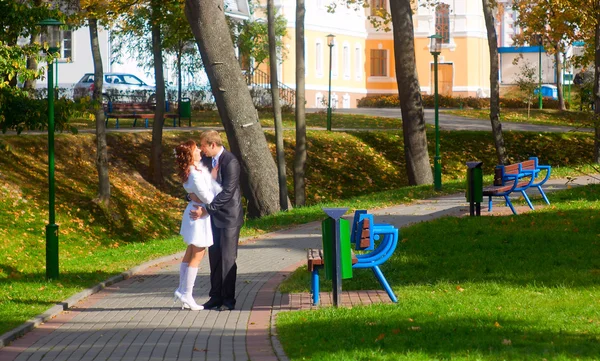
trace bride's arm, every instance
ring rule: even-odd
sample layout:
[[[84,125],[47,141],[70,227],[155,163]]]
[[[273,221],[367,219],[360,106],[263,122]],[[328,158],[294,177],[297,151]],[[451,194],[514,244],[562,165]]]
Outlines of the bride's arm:
[[[214,195],[210,178],[211,178],[209,174],[203,174],[208,171],[205,169],[201,169],[196,171],[192,171],[190,174],[193,186],[193,192],[201,202],[207,204],[213,201]]]

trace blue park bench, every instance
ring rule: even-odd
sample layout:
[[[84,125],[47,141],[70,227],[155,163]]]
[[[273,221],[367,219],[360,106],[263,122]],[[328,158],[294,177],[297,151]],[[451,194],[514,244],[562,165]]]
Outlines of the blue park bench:
[[[357,210],[354,215],[350,239],[340,240],[343,242],[349,242],[353,244],[356,251],[361,251],[360,255],[352,252],[352,269],[369,268],[373,271],[376,277],[393,302],[397,302],[397,298],[383,274],[379,266],[388,260],[394,252],[398,244],[399,232],[397,228],[388,224],[378,224],[374,223],[373,215],[368,214],[366,210]],[[325,266],[323,253],[323,249],[308,249],[307,256],[308,269],[311,274],[311,291],[314,305],[318,305],[319,301],[319,270]]]
[[[537,188],[546,203],[550,204],[548,199],[542,188],[549,178],[551,171],[551,166],[547,165],[540,165],[537,157],[530,157],[529,160],[522,162],[509,165],[500,165],[496,167],[495,172],[494,185],[483,188],[483,196],[488,196],[488,211],[492,211],[492,196],[503,197],[513,213],[517,214],[510,200],[509,195],[514,192],[520,192],[530,208],[533,210],[534,208],[526,192],[530,188]]]

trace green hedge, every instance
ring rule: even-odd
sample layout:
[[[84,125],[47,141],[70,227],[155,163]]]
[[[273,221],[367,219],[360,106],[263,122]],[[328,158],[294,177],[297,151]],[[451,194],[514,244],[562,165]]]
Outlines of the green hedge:
[[[438,95],[439,108],[472,108],[476,109],[489,108],[490,102],[490,98],[464,97],[457,97]],[[359,99],[357,106],[367,108],[389,108],[400,107],[400,101],[397,95],[372,95]],[[527,108],[527,104],[520,99],[512,98],[504,98],[500,97],[500,104],[501,108]],[[544,108],[551,109],[559,109],[559,105],[558,100],[554,100],[549,98],[544,98],[543,103]],[[423,107],[434,108],[434,95],[422,95]],[[537,97],[533,102],[532,107],[537,106]],[[565,99],[565,105],[568,110],[570,105]]]
[[[25,130],[43,130],[47,129],[48,119],[48,102],[46,98],[39,99],[35,99],[33,95],[21,89],[12,87],[0,88],[0,129],[5,134],[9,129],[20,133]],[[55,130],[60,131],[66,130],[70,128],[68,122],[73,113],[78,107],[72,100],[62,97],[54,101],[55,126]]]

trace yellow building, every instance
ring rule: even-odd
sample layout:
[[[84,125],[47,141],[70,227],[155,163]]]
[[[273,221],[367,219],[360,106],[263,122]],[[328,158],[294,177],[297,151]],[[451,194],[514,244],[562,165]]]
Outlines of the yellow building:
[[[376,16],[378,7],[389,11],[389,0],[369,0],[370,7],[358,11],[339,5],[334,14],[327,11],[328,0],[306,0],[305,33],[306,77],[306,106],[310,108],[326,107],[329,82],[329,63],[331,54],[332,107],[347,108],[356,107],[357,100],[367,95],[382,94],[398,94],[398,88],[395,75],[393,41],[393,33],[375,29],[369,20],[370,16]],[[427,95],[433,93],[433,58],[429,51],[429,36],[437,33],[443,36],[442,52],[439,57],[439,93],[466,96],[489,96],[489,55],[486,30],[481,0],[446,0],[434,8],[423,7],[415,0],[413,7],[414,39],[417,70],[422,92]],[[288,23],[288,34],[285,44],[287,55],[280,66],[280,81],[295,89],[295,30],[296,0],[281,0],[275,4]],[[333,46],[328,47],[327,34],[335,35]]]

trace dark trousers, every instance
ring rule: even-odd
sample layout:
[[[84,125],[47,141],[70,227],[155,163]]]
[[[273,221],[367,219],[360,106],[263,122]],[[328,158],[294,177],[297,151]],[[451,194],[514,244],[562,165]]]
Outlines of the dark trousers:
[[[235,286],[237,274],[237,267],[236,260],[237,256],[240,227],[226,228],[218,228],[212,225],[213,239],[213,245],[209,247],[210,276],[211,286],[209,297],[221,300],[226,306],[235,306]]]

